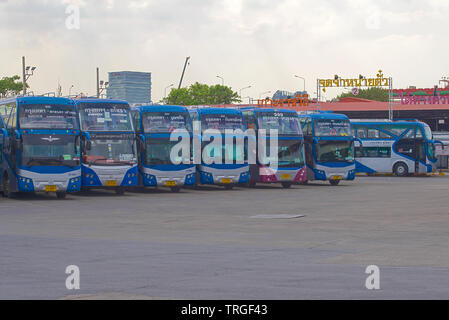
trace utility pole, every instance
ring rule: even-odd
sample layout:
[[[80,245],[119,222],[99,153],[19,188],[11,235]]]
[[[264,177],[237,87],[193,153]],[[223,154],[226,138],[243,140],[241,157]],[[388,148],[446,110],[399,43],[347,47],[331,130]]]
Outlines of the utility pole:
[[[186,57],[186,58],[183,70],[180,81],[178,87],[178,89],[180,89],[182,84],[182,82],[186,68],[188,62],[190,58],[191,57]]]
[[[26,74],[25,67],[26,69],[25,64],[25,56],[23,56],[22,59],[23,75],[23,94],[25,97],[26,93]]]
[[[97,94],[97,98],[100,98],[100,86],[99,73],[99,69],[97,66],[96,71],[96,82]]]

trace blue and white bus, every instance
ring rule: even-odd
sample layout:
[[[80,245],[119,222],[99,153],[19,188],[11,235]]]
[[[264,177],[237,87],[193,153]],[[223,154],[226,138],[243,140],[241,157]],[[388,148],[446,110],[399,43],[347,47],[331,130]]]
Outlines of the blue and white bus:
[[[250,163],[250,187],[255,186],[257,182],[266,183],[280,183],[284,188],[288,188],[294,183],[303,183],[306,179],[306,171],[304,151],[304,140],[298,116],[295,110],[285,109],[261,108],[242,108],[247,128],[255,130],[256,135],[259,139],[257,132],[260,130],[266,130],[267,138],[267,150],[269,150],[270,142],[272,138],[269,134],[271,129],[276,130],[278,135],[277,147],[277,167],[273,168],[269,166],[261,164],[258,156],[255,164]]]
[[[189,112],[187,108],[180,106],[155,105],[149,106],[132,107],[132,113],[134,124],[138,137],[140,184],[146,187],[149,186],[154,187],[165,186],[170,188],[174,192],[178,192],[182,186],[195,186],[196,169],[191,156],[192,146],[192,125]],[[190,151],[188,155],[178,155],[174,164],[171,158],[171,150],[179,141],[171,141],[170,137],[174,130],[180,130],[185,132],[176,133],[180,139],[185,138],[189,143],[189,149]],[[184,156],[188,158],[180,158]]]
[[[433,139],[431,130],[429,126],[423,122],[413,121],[363,120],[351,120],[353,134],[363,142],[362,149],[357,142],[355,151],[356,167],[358,173],[376,174],[375,173],[387,174],[391,173],[397,176],[405,176],[409,174],[421,174],[430,173],[436,171],[437,158],[435,152],[435,144],[442,144],[441,142]]]
[[[249,170],[247,148],[247,137],[236,135],[229,136],[225,133],[225,129],[246,131],[242,113],[239,109],[224,108],[219,107],[215,108],[198,108],[190,110],[192,121],[196,121],[200,124],[201,136],[201,163],[197,165],[197,174],[196,183],[209,185],[213,184],[223,186],[227,189],[231,189],[237,185],[246,185],[249,181]],[[222,145],[221,150],[215,154],[216,148],[211,147],[211,142],[206,141],[205,135],[205,131],[210,129],[217,130],[221,133]],[[208,157],[217,157],[219,153],[221,156],[221,163],[216,163],[208,164],[204,162],[204,154]],[[237,139],[245,139],[243,148],[237,147]],[[227,140],[232,140],[231,145]]]
[[[305,149],[307,169],[307,180],[316,180],[329,181],[331,185],[338,185],[341,180],[354,180],[356,175],[355,169],[354,146],[354,139],[351,129],[350,121],[347,116],[340,114],[335,114],[331,112],[305,113],[300,112],[299,116],[305,140]]]
[[[80,153],[80,132],[74,104],[70,99],[52,97],[24,96],[0,100],[0,113],[3,120],[0,140],[3,147],[0,153],[2,166],[1,171],[1,189],[5,197],[13,197],[20,192],[55,192],[58,198],[65,198],[66,194],[79,191],[81,184]]]
[[[97,99],[80,99],[74,100],[79,117],[82,134],[82,189],[87,190],[93,188],[112,189],[118,194],[123,194],[126,188],[133,187],[138,185],[138,172],[137,155],[135,134],[130,113],[130,107],[127,102],[119,100]]]

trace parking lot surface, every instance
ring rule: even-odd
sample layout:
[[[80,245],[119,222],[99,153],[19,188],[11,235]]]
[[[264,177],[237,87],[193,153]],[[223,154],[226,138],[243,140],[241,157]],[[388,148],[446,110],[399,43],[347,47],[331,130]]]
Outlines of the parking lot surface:
[[[262,185],[254,189],[237,188],[229,191],[219,187],[206,187],[173,193],[162,189],[127,193],[123,196],[101,190],[81,195],[70,195],[62,201],[50,194],[24,196],[18,199],[0,198],[0,299],[97,299],[101,298],[146,299],[449,299],[449,177],[359,177],[353,182],[342,182],[337,188],[323,182],[283,189],[280,185]],[[77,265],[80,270],[80,290],[68,290],[65,286],[67,265]],[[369,275],[364,272],[368,265],[377,265],[380,270],[380,290],[367,290],[364,283]]]

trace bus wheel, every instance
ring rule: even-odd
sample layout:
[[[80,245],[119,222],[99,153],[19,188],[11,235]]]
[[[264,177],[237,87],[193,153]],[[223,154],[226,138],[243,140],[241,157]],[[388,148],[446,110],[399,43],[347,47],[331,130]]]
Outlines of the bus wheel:
[[[66,197],[66,193],[64,192],[57,192],[56,195],[58,199],[65,199]]]
[[[333,186],[337,186],[340,182],[340,180],[329,180],[330,184]]]
[[[15,197],[15,193],[12,193],[10,189],[10,183],[9,179],[8,174],[5,173],[5,174],[2,180],[3,180],[3,196],[7,198],[13,198]]]
[[[393,168],[393,172],[396,176],[401,177],[407,176],[408,174],[408,167],[405,163],[401,162],[397,163],[396,163]]]
[[[234,186],[232,185],[225,185],[225,189],[228,190],[232,190]]]
[[[292,185],[292,183],[290,182],[283,182],[281,183],[283,188],[287,188],[286,189],[291,187]]]
[[[174,186],[176,187],[170,187],[171,191],[175,193],[178,193],[179,192],[181,188],[178,186]]]
[[[125,192],[126,191],[122,188],[116,188],[115,191],[117,195],[123,195]]]

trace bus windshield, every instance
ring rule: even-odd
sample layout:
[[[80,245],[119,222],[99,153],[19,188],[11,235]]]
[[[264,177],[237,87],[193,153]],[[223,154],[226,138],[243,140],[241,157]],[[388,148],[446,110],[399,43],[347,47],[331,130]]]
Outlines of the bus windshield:
[[[243,131],[245,130],[242,115],[234,114],[206,114],[201,116],[201,127],[202,131],[209,129],[213,129],[223,131],[226,129],[240,129]]]
[[[76,142],[78,138],[73,135],[49,135],[34,134],[30,135],[22,135],[23,147],[23,151],[20,157],[21,165],[26,167],[35,166],[78,166],[80,158],[79,149]]]
[[[275,112],[259,112],[258,115],[258,129],[266,129],[267,131],[271,129],[278,130],[278,135],[301,135],[302,133],[300,126],[299,119],[296,115],[291,113]]]
[[[315,131],[315,136],[319,137],[328,136],[352,136],[351,129],[349,120],[337,119],[319,119],[314,121]]]
[[[127,104],[110,103],[81,103],[79,106],[80,119],[81,123],[81,129],[85,131],[133,131],[130,114],[129,107]]]
[[[75,107],[71,105],[56,105],[36,104],[34,105],[23,105],[19,107],[19,127],[22,129],[78,129],[78,125],[76,119]]]
[[[97,165],[132,165],[136,164],[137,160],[134,135],[99,135],[92,137],[89,150],[87,147],[84,157],[83,162],[88,164]]]
[[[320,141],[316,146],[316,158],[318,162],[350,162],[354,161],[354,147],[352,141]]]
[[[171,157],[171,151],[173,147],[179,142],[177,141],[171,141],[168,139],[146,139],[145,158],[145,163],[148,165],[168,165],[173,164]],[[190,158],[182,158],[181,155],[174,155],[177,157],[172,160],[179,162],[186,163],[190,163]]]
[[[302,145],[303,145],[302,141],[292,140],[278,140],[278,167],[300,167],[304,166],[305,162]]]
[[[142,117],[142,121],[143,125],[144,133],[154,133],[171,132],[176,129],[184,129],[188,131],[192,131],[191,126],[189,119],[188,113],[184,112],[145,112]]]

